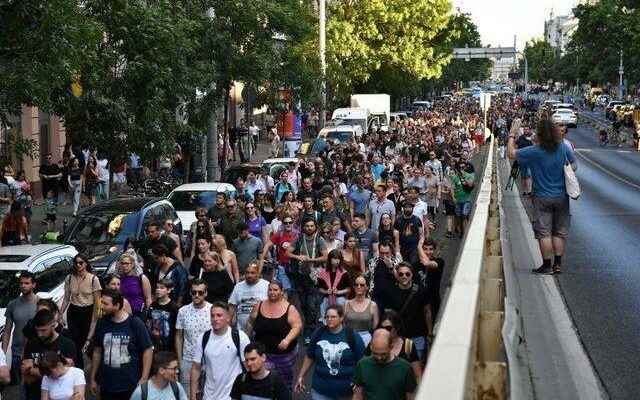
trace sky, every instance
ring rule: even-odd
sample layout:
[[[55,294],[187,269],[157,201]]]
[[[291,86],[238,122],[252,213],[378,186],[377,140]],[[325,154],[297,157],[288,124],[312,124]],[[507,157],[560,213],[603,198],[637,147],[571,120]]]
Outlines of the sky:
[[[522,50],[526,42],[534,38],[541,38],[544,33],[544,23],[548,18],[552,8],[556,16],[569,14],[578,1],[574,0],[453,0],[453,7],[459,7],[462,12],[470,14],[477,26],[481,35],[483,46],[489,44],[493,47],[512,47],[514,40],[514,35],[516,35],[517,50]]]

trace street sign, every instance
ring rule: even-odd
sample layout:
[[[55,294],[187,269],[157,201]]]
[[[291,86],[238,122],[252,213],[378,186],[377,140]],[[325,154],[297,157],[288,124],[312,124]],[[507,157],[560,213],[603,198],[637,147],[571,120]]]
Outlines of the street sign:
[[[486,113],[490,107],[491,103],[491,94],[489,93],[481,93],[479,98],[480,102],[481,109]]]

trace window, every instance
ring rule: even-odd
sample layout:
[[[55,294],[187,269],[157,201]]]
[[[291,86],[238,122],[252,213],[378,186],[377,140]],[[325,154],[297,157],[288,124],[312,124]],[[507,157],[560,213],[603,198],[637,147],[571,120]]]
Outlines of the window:
[[[45,268],[40,272],[36,272],[37,292],[50,292],[61,284],[62,284],[64,280],[71,270],[71,265],[68,259],[64,258],[55,258],[44,262]]]

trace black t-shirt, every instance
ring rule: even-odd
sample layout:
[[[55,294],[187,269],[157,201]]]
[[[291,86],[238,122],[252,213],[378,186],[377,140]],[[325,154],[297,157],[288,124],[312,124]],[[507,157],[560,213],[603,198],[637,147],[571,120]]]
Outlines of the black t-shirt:
[[[203,271],[202,278],[207,283],[207,294],[206,299],[210,304],[218,301],[227,302],[234,288],[234,284],[226,269],[218,271]]]
[[[65,357],[73,360],[75,364],[77,364],[76,353],[76,348],[74,342],[70,339],[64,336],[59,335],[54,341],[45,343],[38,339],[26,341],[23,360],[30,359],[34,361],[34,365],[38,366],[41,358],[44,353],[48,351],[56,351]],[[38,379],[35,383],[25,384],[26,394],[27,400],[39,400],[41,395],[41,379]]]
[[[39,168],[39,174],[51,176],[49,175],[56,175],[61,173],[61,171],[58,165],[56,164],[51,164],[47,165],[41,165]]]
[[[418,243],[422,229],[422,223],[419,218],[414,215],[412,215],[408,218],[403,215],[395,221],[395,227],[399,232],[399,241],[402,249],[408,249],[415,248]]]
[[[270,371],[269,375],[263,379],[257,380],[252,378],[251,374],[247,373],[241,374],[236,377],[230,395],[231,399],[240,400],[247,398],[254,400],[291,400],[291,393],[282,380],[275,371]]]
[[[137,253],[144,259],[144,271],[152,283],[156,281],[154,274],[159,268],[159,266],[153,257],[152,250],[156,245],[161,244],[167,247],[173,258],[173,253],[177,247],[176,242],[172,239],[162,234],[157,240],[154,240],[149,237],[146,238],[140,246]]]
[[[400,314],[399,316],[402,322],[402,326],[399,332],[401,336],[411,338],[421,336],[425,336],[427,332],[425,306],[430,303],[428,293],[425,288],[417,285],[413,285],[417,290],[411,298],[410,297],[415,288],[402,289],[397,285],[391,293],[391,308]],[[410,303],[405,307],[407,300]],[[404,308],[403,313],[399,312]]]
[[[415,283],[429,290],[435,285],[439,286],[440,282],[439,279],[441,278],[445,263],[445,261],[441,258],[434,258],[433,261],[435,261],[438,265],[436,269],[430,269],[428,268],[418,261],[413,267],[414,271],[414,283]]]
[[[154,346],[154,351],[175,351],[174,344],[177,315],[179,309],[175,302],[171,301],[163,305],[156,300],[152,303],[148,313],[148,319],[146,323],[148,329]]]

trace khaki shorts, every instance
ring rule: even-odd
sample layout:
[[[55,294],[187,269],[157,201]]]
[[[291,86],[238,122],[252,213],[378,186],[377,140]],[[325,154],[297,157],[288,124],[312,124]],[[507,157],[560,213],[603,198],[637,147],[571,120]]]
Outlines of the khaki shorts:
[[[555,237],[567,238],[570,225],[570,215],[569,196],[555,197],[533,197],[532,199],[533,210],[532,211],[533,218],[532,223],[535,236],[536,239],[547,238],[552,236]]]

